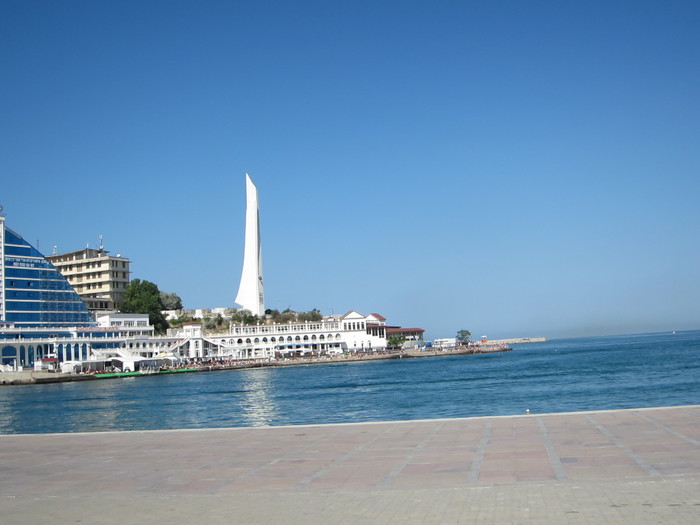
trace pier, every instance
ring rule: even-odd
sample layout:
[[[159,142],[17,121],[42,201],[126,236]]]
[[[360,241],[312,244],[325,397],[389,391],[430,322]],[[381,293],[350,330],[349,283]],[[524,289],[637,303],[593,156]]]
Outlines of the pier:
[[[674,407],[553,414],[328,425],[36,435],[0,435],[0,512],[4,524],[57,523],[127,524],[165,522],[171,525],[198,523],[283,523],[291,525],[386,523],[459,524],[465,523],[612,524],[672,523],[694,525],[700,516],[700,405]]]

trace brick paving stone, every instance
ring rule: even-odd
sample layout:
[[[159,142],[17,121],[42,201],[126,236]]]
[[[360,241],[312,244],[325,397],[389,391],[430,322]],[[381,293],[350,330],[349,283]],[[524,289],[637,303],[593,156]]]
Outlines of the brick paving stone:
[[[700,405],[680,407],[498,417],[311,426],[39,435],[0,435],[0,514],[3,524],[49,521],[59,523],[77,522],[115,524],[167,522],[171,525],[196,522],[227,523],[343,524],[348,523],[572,523],[700,523]]]

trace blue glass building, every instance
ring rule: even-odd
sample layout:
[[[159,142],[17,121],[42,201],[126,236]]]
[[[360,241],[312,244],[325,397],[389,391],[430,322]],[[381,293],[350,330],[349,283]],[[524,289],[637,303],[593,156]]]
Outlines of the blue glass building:
[[[142,325],[138,324],[142,319],[136,319],[136,324],[123,325],[98,326],[84,302],[61,272],[35,248],[15,232],[5,226],[5,218],[0,205],[0,372],[18,372],[32,366],[35,370],[58,370],[61,364],[70,363],[68,369],[77,362],[103,362],[118,357],[124,365],[136,370],[136,361],[148,359],[184,344],[182,336],[152,338],[153,328],[147,325],[147,314]]]
[[[81,340],[79,344],[76,338],[85,337],[76,330],[93,331],[96,324],[83,301],[63,276],[42,254],[19,235],[5,226],[5,219],[0,206],[0,365],[13,364],[30,367],[35,361],[48,355],[58,355],[59,360],[87,358],[90,348]],[[72,344],[64,342],[70,339]]]
[[[1,294],[0,321],[4,323],[10,323],[17,327],[69,327],[95,326],[94,321],[85,304],[66,279],[43,255],[20,236],[5,226],[4,218],[0,218],[2,225],[2,238],[3,274]]]

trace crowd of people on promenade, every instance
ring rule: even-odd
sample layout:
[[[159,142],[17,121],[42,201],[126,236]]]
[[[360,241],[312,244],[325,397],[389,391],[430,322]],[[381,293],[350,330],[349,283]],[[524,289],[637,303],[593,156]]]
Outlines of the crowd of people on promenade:
[[[511,350],[507,344],[484,344],[480,343],[472,345],[460,345],[445,347],[432,347],[424,346],[409,350],[395,349],[385,349],[369,351],[347,351],[342,353],[324,354],[317,353],[305,354],[291,352],[281,353],[274,358],[240,359],[189,360],[177,365],[185,368],[194,368],[204,370],[208,370],[263,367],[270,366],[285,366],[301,364],[314,364],[340,362],[403,358],[437,355],[477,353],[497,352]]]
[[[314,364],[353,361],[419,357],[424,357],[435,355],[477,353],[493,352],[511,350],[506,344],[478,344],[476,345],[436,346],[423,346],[410,349],[386,349],[367,351],[348,351],[341,353],[302,353],[290,352],[278,353],[275,357],[269,358],[236,359],[226,358],[190,359],[168,359],[156,360],[146,359],[136,362],[134,372],[148,373],[186,371],[204,371],[306,364]],[[77,374],[95,375],[117,373],[125,371],[118,364],[108,361],[98,363],[84,362]]]
[[[400,356],[400,352],[388,350],[377,350],[370,352],[349,352],[333,354],[301,354],[291,352],[280,354],[273,358],[241,359],[221,359],[199,360],[189,360],[182,363],[183,368],[196,368],[204,370],[260,367],[267,366],[280,366],[300,364],[325,363],[347,361],[357,361],[375,359],[386,359]]]
[[[170,359],[156,360],[146,359],[136,362],[135,372],[141,371],[174,372],[187,370],[196,371],[203,371],[290,365],[316,363],[389,358],[397,353],[389,351],[376,351],[371,353],[363,352],[349,352],[341,354],[299,354],[289,353],[271,358],[233,359],[184,359],[180,360]],[[110,360],[98,362],[84,362],[80,368],[74,372],[80,375],[95,375],[119,373],[125,371],[118,363],[114,363]]]
[[[272,358],[232,359],[221,358],[197,359],[145,359],[133,362],[128,366],[118,358],[101,361],[85,361],[73,371],[69,372],[56,367],[45,372],[65,372],[62,374],[48,374],[54,378],[46,377],[39,379],[33,377],[0,379],[0,384],[15,384],[37,382],[59,382],[90,378],[117,377],[125,373],[129,375],[138,374],[152,374],[240,369],[302,365],[405,358],[426,357],[444,355],[470,354],[507,351],[513,349],[506,344],[488,344],[481,343],[474,345],[459,345],[442,347],[426,345],[410,349],[390,349],[355,351],[349,351],[334,354],[283,352]]]

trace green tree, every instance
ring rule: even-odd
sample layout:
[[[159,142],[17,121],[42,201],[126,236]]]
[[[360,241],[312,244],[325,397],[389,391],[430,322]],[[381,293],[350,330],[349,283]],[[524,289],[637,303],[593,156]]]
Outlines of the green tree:
[[[182,301],[178,294],[161,291],[160,295],[164,310],[181,310],[183,307]]]
[[[269,316],[269,320],[275,323],[302,322],[306,321],[313,322],[321,321],[323,318],[321,311],[315,308],[308,312],[296,312],[288,308],[281,312],[277,309],[269,309],[265,311],[266,316]]]
[[[393,334],[387,337],[387,346],[391,348],[401,348],[406,340],[405,336],[397,334]]]
[[[456,340],[460,342],[464,343],[469,341],[471,337],[472,333],[468,330],[461,330],[457,333]]]
[[[162,313],[163,305],[160,292],[158,288],[154,283],[147,281],[138,279],[134,279],[129,284],[124,294],[122,303],[120,306],[120,312],[125,313],[137,313],[149,315],[149,323],[154,326],[156,333],[164,333],[168,327],[168,324]]]
[[[225,322],[221,314],[218,314],[214,317],[205,317],[203,320],[203,325],[205,330],[211,332],[221,332],[225,327]]]
[[[296,321],[296,313],[288,308],[282,312],[277,309],[269,309],[265,312],[267,316],[269,316],[270,321],[279,324],[286,323],[290,321]]]
[[[261,319],[256,315],[246,309],[242,309],[235,312],[232,316],[231,321],[238,324],[251,325],[255,325],[261,322]]]
[[[302,322],[306,321],[313,322],[321,321],[323,317],[318,309],[314,309],[308,312],[301,312],[297,314],[297,321]]]

